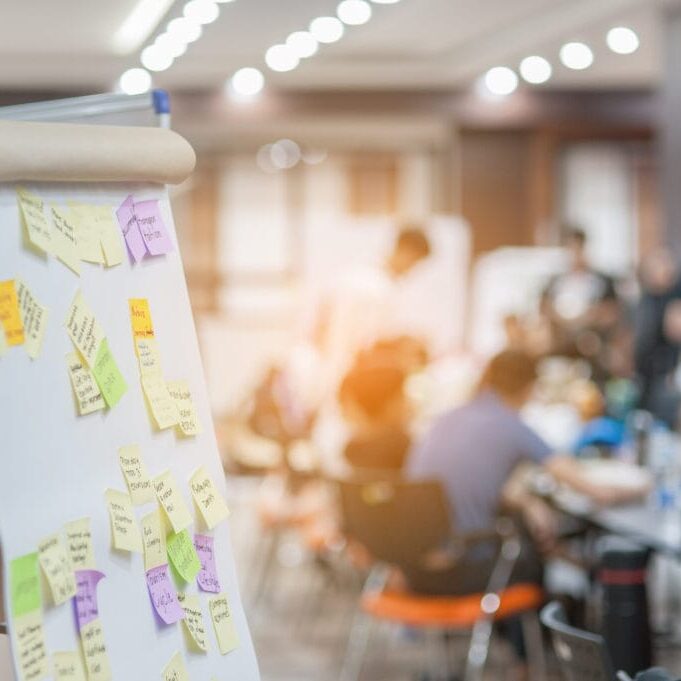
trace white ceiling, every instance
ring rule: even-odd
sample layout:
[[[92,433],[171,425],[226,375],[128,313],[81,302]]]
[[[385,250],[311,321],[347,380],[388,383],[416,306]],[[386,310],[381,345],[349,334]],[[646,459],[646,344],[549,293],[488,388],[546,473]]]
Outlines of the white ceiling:
[[[156,85],[173,89],[217,88],[235,70],[247,64],[265,69],[269,82],[283,89],[349,88],[422,89],[463,87],[492,65],[516,66],[522,57],[536,53],[546,56],[556,67],[550,87],[607,88],[653,86],[660,77],[661,0],[404,0],[394,5],[375,5],[373,19],[365,26],[349,28],[341,42],[326,47],[292,73],[278,74],[267,71],[262,58],[267,47],[286,38],[291,31],[306,28],[311,18],[334,13],[338,0],[238,0],[221,6],[221,17],[205,29],[203,37],[167,71],[154,77]],[[138,64],[139,49],[121,57],[114,49],[113,37],[138,0],[0,0],[0,90],[18,89],[107,90],[123,70]],[[559,65],[557,55],[560,45],[567,40],[586,40],[595,51],[595,65],[586,72],[571,72]],[[641,48],[632,56],[613,55],[605,45],[605,33],[612,25],[631,25],[641,36]],[[181,13],[183,2],[174,2],[160,26]]]

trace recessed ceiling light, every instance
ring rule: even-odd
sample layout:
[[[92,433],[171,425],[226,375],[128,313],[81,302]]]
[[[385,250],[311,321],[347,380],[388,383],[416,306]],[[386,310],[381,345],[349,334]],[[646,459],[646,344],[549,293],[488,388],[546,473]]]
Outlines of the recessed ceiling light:
[[[326,16],[316,18],[311,22],[309,30],[312,35],[321,43],[332,43],[337,41],[343,36],[344,30],[343,23],[335,17],[330,17]]]
[[[151,88],[152,80],[151,76],[148,71],[142,68],[132,68],[125,71],[121,76],[119,80],[119,86],[122,92],[129,95],[133,95],[145,93]]]
[[[286,45],[300,58],[307,58],[313,56],[318,50],[318,41],[312,34],[307,31],[297,31],[287,36]]]
[[[293,70],[299,65],[299,58],[291,48],[284,44],[279,44],[273,46],[268,49],[265,56],[265,60],[269,68],[275,71],[281,72],[285,72]]]
[[[180,40],[188,44],[198,40],[202,33],[202,28],[200,24],[184,16],[176,18],[169,22],[166,29],[167,33],[177,37]]]
[[[525,81],[534,84],[540,84],[549,80],[552,74],[552,68],[550,63],[544,57],[533,55],[525,58],[521,61],[519,69],[522,77]]]
[[[593,52],[589,46],[580,42],[569,42],[562,46],[560,52],[560,60],[566,67],[575,70],[584,70],[591,66],[594,60]]]
[[[484,77],[484,81],[485,85],[490,92],[495,95],[502,96],[509,95],[517,89],[518,83],[518,78],[515,72],[510,68],[501,66],[492,68],[487,71]]]
[[[174,0],[140,0],[135,5],[122,24],[113,36],[113,45],[115,50],[120,53],[128,53],[140,47],[142,43],[146,40],[172,5]]]
[[[152,45],[145,48],[141,54],[141,64],[147,69],[153,71],[163,71],[170,67],[174,60],[172,56],[159,50],[156,46]]]
[[[207,24],[211,23],[217,19],[219,15],[219,6],[212,0],[191,0],[185,4],[183,11],[184,16],[201,24]]]
[[[232,92],[239,97],[251,98],[261,92],[264,86],[265,79],[262,73],[259,69],[251,67],[245,67],[235,72],[229,82],[229,87]]]
[[[640,44],[639,38],[636,32],[629,28],[620,26],[610,29],[607,34],[606,40],[609,47],[615,53],[624,55],[631,54],[637,50]]]
[[[187,48],[187,44],[173,34],[167,33],[163,33],[156,38],[154,45],[161,52],[169,54],[171,57],[176,58],[184,54]]]
[[[361,25],[366,23],[370,20],[372,13],[371,5],[364,0],[344,0],[337,6],[337,16],[342,22],[348,25]]]
[[[273,144],[270,148],[270,157],[272,164],[275,168],[283,170],[292,168],[301,160],[301,151],[299,146],[295,141],[288,139],[281,139]]]

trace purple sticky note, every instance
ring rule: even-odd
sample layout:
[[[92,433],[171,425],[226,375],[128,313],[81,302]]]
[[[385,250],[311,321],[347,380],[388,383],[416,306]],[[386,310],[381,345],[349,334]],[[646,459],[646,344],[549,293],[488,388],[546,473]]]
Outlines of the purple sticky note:
[[[76,570],[75,574],[77,589],[76,595],[73,600],[78,631],[84,626],[98,618],[97,590],[97,586],[100,580],[105,576],[102,572],[95,570]]]
[[[133,197],[130,194],[116,211],[117,218],[129,252],[135,262],[139,261],[147,254],[147,249],[138,225],[135,213]]]
[[[201,569],[197,576],[197,581],[201,590],[213,593],[220,593],[221,589],[217,572],[213,547],[214,542],[214,538],[211,536],[196,534],[194,537],[194,545],[198,555],[201,565]]]
[[[147,200],[134,203],[134,211],[138,226],[149,254],[154,255],[159,255],[167,253],[173,250],[173,246],[162,218],[160,211],[159,200]]]
[[[177,598],[176,590],[170,578],[168,571],[168,563],[149,570],[146,574],[147,584],[149,592],[155,611],[164,623],[171,624],[185,618],[184,611]]]

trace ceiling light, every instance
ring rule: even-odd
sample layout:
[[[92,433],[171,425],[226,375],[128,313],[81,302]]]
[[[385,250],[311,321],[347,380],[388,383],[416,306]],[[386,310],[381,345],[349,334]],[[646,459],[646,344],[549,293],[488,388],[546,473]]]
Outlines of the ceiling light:
[[[493,67],[487,71],[484,77],[484,82],[486,87],[492,94],[502,96],[508,95],[515,91],[518,85],[518,78],[515,72],[511,69],[507,67]]]
[[[300,58],[305,58],[313,56],[318,51],[318,44],[317,40],[312,34],[307,31],[297,31],[287,36],[286,45]]]
[[[157,26],[159,22],[169,9],[175,0],[139,0],[113,36],[113,46],[117,52],[123,54],[128,53],[139,48]]]
[[[202,29],[200,24],[186,17],[178,17],[169,22],[166,29],[166,32],[187,44],[194,42],[202,35]]]
[[[523,79],[529,83],[536,84],[540,84],[549,80],[552,74],[552,68],[550,63],[544,57],[533,55],[525,58],[521,61],[519,69]]]
[[[370,20],[372,13],[371,5],[364,0],[344,0],[337,6],[337,16],[342,22],[348,25],[361,25],[366,23]]]
[[[187,44],[172,34],[164,33],[157,37],[154,43],[154,46],[163,53],[169,54],[171,57],[176,58],[184,54],[187,48]]]
[[[273,46],[268,49],[265,56],[265,60],[269,68],[275,71],[282,72],[290,71],[296,68],[299,63],[299,58],[291,48],[284,44],[279,44]]]
[[[301,155],[301,151],[299,145],[291,139],[282,139],[273,144],[270,148],[270,159],[273,166],[278,169],[289,169],[293,167],[300,161]]]
[[[240,98],[250,98],[255,96],[263,89],[265,80],[263,74],[259,69],[251,67],[244,67],[234,73],[229,82],[229,88],[233,94]]]
[[[211,23],[217,19],[219,15],[219,6],[212,0],[191,0],[184,5],[183,13],[186,18],[193,20],[201,24],[207,24]]]
[[[614,27],[608,31],[606,40],[609,47],[614,53],[625,55],[633,53],[638,49],[640,42],[637,33],[631,29],[626,27]]]
[[[141,54],[141,62],[144,67],[152,71],[161,71],[165,70],[171,66],[174,60],[170,54],[161,51],[156,46],[152,45],[145,48]]]
[[[583,70],[591,66],[594,60],[594,56],[592,51],[588,45],[580,42],[571,42],[563,45],[560,50],[560,60],[566,67],[575,70]]]
[[[321,43],[332,43],[338,41],[342,36],[344,32],[343,23],[335,17],[327,17],[318,17],[311,22],[309,30],[312,35]]]
[[[150,90],[152,80],[151,75],[145,69],[139,68],[132,68],[125,71],[121,76],[119,80],[119,86],[122,92],[129,95],[135,95],[144,93]]]

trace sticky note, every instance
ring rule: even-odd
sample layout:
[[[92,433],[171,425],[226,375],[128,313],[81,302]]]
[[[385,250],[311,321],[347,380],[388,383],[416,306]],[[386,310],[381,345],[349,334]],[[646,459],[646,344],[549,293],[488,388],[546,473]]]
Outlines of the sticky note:
[[[203,466],[195,471],[190,480],[190,486],[194,500],[201,513],[204,520],[209,529],[213,529],[221,522],[229,516],[229,510],[226,503],[217,490],[213,481]]]
[[[142,387],[150,410],[158,429],[163,430],[174,426],[178,423],[179,417],[176,405],[169,393],[167,386],[161,375],[146,375],[142,374],[141,379]]]
[[[9,574],[10,580],[10,595],[12,616],[16,618],[36,610],[40,610],[42,606],[41,589],[38,553],[31,553],[12,560],[10,564]]]
[[[50,666],[45,642],[42,613],[39,609],[17,618],[13,623],[16,648],[15,657],[19,671],[19,681],[38,681],[48,678],[50,674]]]
[[[104,256],[106,267],[112,267],[121,264],[123,260],[124,253],[120,235],[115,223],[112,207],[105,205],[94,206],[93,210],[97,231]]]
[[[152,603],[157,614],[162,621],[166,624],[172,624],[184,618],[184,612],[179,603],[174,585],[170,578],[168,570],[168,564],[164,564],[147,571],[146,576],[148,589]]]
[[[161,565],[166,564],[168,559],[166,541],[166,535],[162,517],[158,508],[141,518],[142,530],[145,571],[148,571]]]
[[[152,255],[159,255],[167,253],[173,250],[172,243],[160,212],[160,206],[159,201],[154,199],[134,203],[134,211],[139,228],[147,250]]]
[[[142,541],[141,536],[134,513],[131,500],[129,495],[116,490],[108,489],[105,494],[110,516],[112,532],[112,544],[115,549],[132,552],[142,552]]]
[[[12,346],[20,345],[24,343],[24,330],[21,315],[16,287],[14,279],[13,280],[0,281],[0,324],[2,324],[5,334],[7,345]]]
[[[153,338],[137,338],[135,341],[136,352],[138,359],[139,367],[141,376],[155,376],[162,377],[161,361],[157,341]]]
[[[101,342],[96,357],[94,365],[92,365],[92,373],[105,401],[110,408],[114,407],[120,400],[127,390],[127,385],[114,359],[109,347],[106,337]]]
[[[78,352],[75,351],[66,355],[67,366],[72,386],[76,399],[79,415],[86,415],[106,408],[106,403],[97,384],[94,376]]]
[[[76,241],[80,259],[87,262],[99,264],[104,264],[105,261],[95,215],[96,206],[69,202],[70,214],[70,220],[75,225],[76,231]]]
[[[80,632],[81,638],[81,643],[88,681],[112,681],[112,674],[102,626],[100,620],[96,619],[82,627]]]
[[[48,584],[54,603],[58,605],[76,596],[76,580],[66,544],[60,534],[54,534],[43,539],[38,545],[39,561]]]
[[[15,284],[22,323],[24,331],[24,342],[25,348],[29,356],[33,359],[37,358],[41,350],[48,319],[48,312],[46,308],[40,304],[27,287],[21,280],[16,280]]]
[[[201,428],[198,419],[187,381],[179,380],[177,381],[167,381],[166,384],[168,391],[176,406],[179,419],[177,425],[184,436],[193,436],[201,433]]]
[[[204,620],[201,608],[200,600],[198,596],[181,593],[178,593],[178,600],[185,614],[183,623],[193,645],[200,650],[205,652],[209,648]]]
[[[207,535],[196,534],[194,537],[194,544],[201,566],[201,568],[197,576],[197,581],[201,590],[212,593],[219,593],[221,589],[218,576],[214,552],[214,537]]]
[[[93,549],[90,518],[86,517],[67,523],[64,528],[67,548],[71,562],[74,571],[92,569],[96,568],[96,563]]]
[[[169,469],[154,479],[154,485],[158,501],[163,508],[174,532],[180,532],[192,524],[192,517],[188,507],[179,489],[176,481]]]
[[[143,338],[154,338],[154,329],[148,302],[148,299],[129,299],[129,308],[133,334],[134,339]]]
[[[168,664],[164,668],[162,674],[162,681],[189,681],[189,678],[185,664],[183,659],[179,652],[176,652],[173,656]]]
[[[147,254],[147,249],[136,219],[134,209],[134,202],[132,196],[128,196],[117,210],[116,213],[119,225],[124,237],[128,251],[134,262],[138,262]]]
[[[120,466],[128,488],[132,501],[133,505],[140,505],[155,501],[155,491],[150,477],[138,446],[134,445],[129,445],[118,449]]]
[[[80,654],[76,652],[58,652],[53,654],[52,658],[54,681],[86,681],[82,662]]]
[[[104,338],[104,332],[97,322],[93,313],[83,298],[82,292],[78,290],[69,310],[65,323],[69,335],[90,368],[94,366],[100,346]]]
[[[52,230],[51,225],[45,214],[44,207],[44,202],[37,196],[24,189],[18,188],[17,192],[18,204],[23,221],[30,243],[39,250],[45,253],[52,253]]]
[[[99,615],[98,610],[97,589],[98,583],[106,576],[101,572],[96,570],[89,569],[76,571],[76,582],[77,586],[74,604],[77,628],[80,632],[84,627],[97,619]]]
[[[200,562],[188,530],[185,529],[180,532],[171,534],[167,537],[167,551],[170,561],[177,572],[184,581],[188,583],[193,582],[201,568]]]
[[[239,640],[229,606],[227,597],[224,592],[216,596],[209,599],[209,608],[218,643],[218,647],[222,655],[227,654],[239,646]]]
[[[51,211],[54,228],[53,233],[53,251],[57,258],[60,260],[76,274],[80,276],[80,259],[77,245],[76,226],[68,211],[52,206]]]

